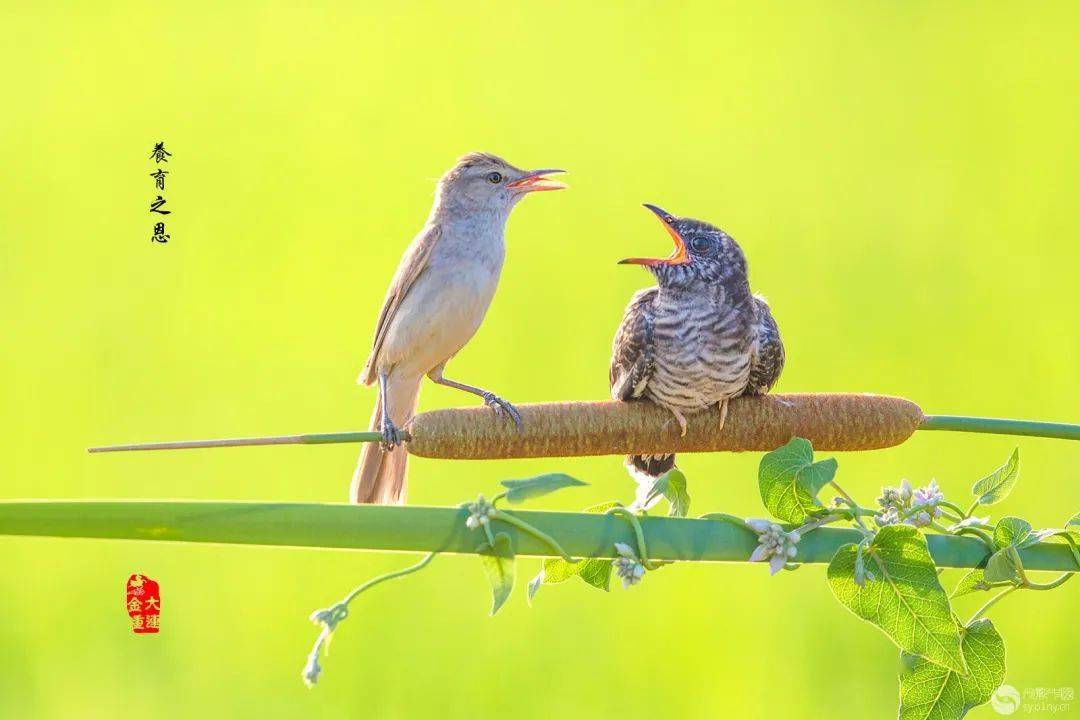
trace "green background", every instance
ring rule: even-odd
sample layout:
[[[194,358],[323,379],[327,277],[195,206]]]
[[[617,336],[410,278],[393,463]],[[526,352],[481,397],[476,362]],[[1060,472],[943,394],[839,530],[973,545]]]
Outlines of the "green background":
[[[1080,64],[1075,3],[794,2],[361,4],[88,3],[27,7],[7,0],[3,9],[0,220],[0,490],[3,496],[344,501],[358,447],[339,445],[88,457],[83,448],[107,442],[362,429],[375,393],[352,383],[365,359],[380,301],[401,252],[428,212],[434,179],[466,150],[491,150],[524,167],[567,167],[570,191],[528,198],[512,215],[503,281],[483,329],[451,365],[451,377],[489,387],[516,402],[605,398],[610,340],[628,297],[651,278],[614,261],[629,255],[667,253],[671,243],[641,201],[720,224],[744,245],[754,287],[770,298],[789,352],[779,391],[868,391],[908,396],[930,412],[1078,420],[1077,244],[1080,173]],[[498,617],[488,618],[489,593],[476,559],[443,557],[421,574],[364,596],[338,634],[318,689],[305,689],[298,675],[316,631],[306,617],[370,575],[404,565],[409,557],[363,553],[0,537],[0,718],[228,717],[587,717],[889,717],[896,711],[898,654],[886,638],[835,603],[818,566],[770,578],[763,566],[689,564],[668,569],[628,592],[597,593],[578,583],[543,590],[530,610],[519,592]],[[1016,440],[924,432],[897,449],[841,456],[838,480],[868,501],[883,483],[937,479],[952,499],[965,500],[970,483],[1005,460]],[[593,484],[540,502],[565,510],[630,495],[631,484],[614,457],[496,462],[413,461],[410,502],[454,505],[509,478],[562,469]],[[1019,688],[1076,686],[1077,586],[1056,593],[1012,595],[993,615],[1009,646],[1009,682]],[[1080,509],[1080,444],[1022,439],[1022,481],[1006,509],[1046,527]],[[756,454],[683,457],[694,500],[691,510],[757,515]],[[163,584],[163,633],[133,637],[123,610],[123,582],[138,570]],[[151,244],[152,144],[161,139],[174,154],[167,167],[168,245]],[[472,403],[471,397],[425,385],[422,409]]]

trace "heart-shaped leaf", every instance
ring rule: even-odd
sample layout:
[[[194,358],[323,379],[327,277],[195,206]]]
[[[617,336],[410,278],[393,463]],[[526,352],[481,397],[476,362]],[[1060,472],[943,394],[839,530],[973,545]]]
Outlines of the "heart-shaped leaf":
[[[921,656],[962,674],[967,673],[960,645],[960,634],[953,617],[948,598],[939,581],[936,567],[929,553],[925,538],[914,526],[894,525],[882,528],[866,548],[864,554],[866,569],[875,579],[867,577],[861,586],[856,581],[857,546],[853,543],[840,547],[830,563],[827,574],[830,585],[837,599],[855,614],[880,628],[904,651]]]
[[[642,508],[650,508],[660,496],[664,497],[669,503],[668,517],[687,517],[691,500],[688,490],[688,484],[685,475],[676,467],[655,480],[651,487],[643,493],[639,494],[639,502],[635,504]]]
[[[608,591],[610,586],[610,582],[613,566],[613,561],[605,559],[588,559],[584,564],[579,573],[580,578],[588,584],[601,590]]]
[[[1018,478],[1019,468],[1018,447],[1013,452],[1005,464],[987,476],[976,482],[973,486],[972,491],[980,504],[988,505],[996,503],[1006,498],[1011,492]]]
[[[984,574],[985,580],[990,583],[1009,582],[1021,582],[1021,576],[1022,564],[1015,547],[1007,547],[994,553],[987,562]]]
[[[583,581],[592,586],[605,591],[609,590],[612,561],[608,559],[585,559],[572,562],[568,562],[561,558],[548,558],[543,561],[542,580],[543,584],[557,584],[565,581],[575,576],[579,576]],[[586,508],[584,512],[596,514],[601,514],[620,504],[616,502],[605,502]]]
[[[513,588],[515,571],[513,546],[508,534],[502,532],[495,534],[493,544],[485,543],[478,547],[477,551],[480,555],[483,571],[491,586],[493,595],[493,602],[490,615],[494,615],[499,610],[509,597]]]
[[[1033,533],[1031,524],[1022,519],[1014,517],[1004,517],[996,524],[993,535],[993,541],[998,550],[988,559],[985,570],[985,579],[989,582],[1020,582],[1022,578],[1022,564],[1017,550],[1039,541],[1040,536]]]
[[[1001,686],[1006,674],[1005,647],[1001,637],[988,619],[982,619],[962,631],[962,651],[970,672],[966,676],[915,655],[901,654],[905,668],[900,677],[900,693],[901,701],[899,720],[959,720],[972,708],[989,701],[994,690]]]
[[[999,550],[1009,547],[1020,547],[1029,537],[1032,531],[1032,527],[1030,523],[1022,519],[1014,517],[1003,517],[995,527],[993,536],[994,544]]]
[[[801,523],[807,518],[809,513],[822,506],[816,494],[834,478],[837,467],[835,459],[829,459],[817,462],[813,462],[813,450],[809,441],[802,438],[794,438],[785,445],[763,456],[759,468],[759,489],[764,505],[774,517],[793,523]]]
[[[551,473],[526,479],[501,481],[502,485],[507,488],[506,499],[510,504],[517,504],[529,499],[542,496],[566,487],[583,486],[588,484],[563,473]]]

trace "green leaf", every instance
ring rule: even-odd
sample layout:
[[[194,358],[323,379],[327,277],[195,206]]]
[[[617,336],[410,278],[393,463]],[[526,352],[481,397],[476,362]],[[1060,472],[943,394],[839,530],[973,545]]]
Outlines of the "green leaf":
[[[1021,576],[1022,564],[1014,547],[1007,547],[994,553],[987,562],[984,574],[985,580],[992,583],[1005,582],[1021,582]]]
[[[1010,547],[1020,547],[1030,536],[1032,529],[1032,525],[1023,519],[1012,517],[1003,517],[996,525],[993,536],[994,544],[999,550]]]
[[[668,472],[668,489],[665,496],[669,503],[669,517],[686,517],[689,511],[691,499],[687,487],[686,475],[676,468]]]
[[[976,592],[990,590],[990,582],[986,580],[983,569],[976,568],[970,571],[963,576],[951,594],[951,598],[955,598],[964,595]]]
[[[561,558],[546,558],[543,562],[543,584],[556,584],[561,583],[580,573],[586,561],[580,560],[572,563],[568,562]]]
[[[864,552],[866,569],[875,575],[861,586],[855,582],[857,546],[853,543],[840,547],[830,563],[827,574],[833,593],[841,603],[858,616],[877,626],[904,651],[925,657],[931,661],[962,673],[967,672],[960,646],[960,635],[954,620],[948,598],[939,581],[937,571],[927,547],[925,538],[914,526],[892,525],[881,529]]]
[[[1006,517],[999,520],[994,530],[993,539],[994,545],[999,549],[988,559],[985,570],[985,579],[989,582],[1021,582],[1022,565],[1017,550],[1038,541],[1039,535],[1032,535],[1032,525],[1025,520],[1013,517]]]
[[[687,489],[687,480],[684,474],[677,469],[672,469],[655,480],[646,497],[643,507],[649,507],[658,496],[662,495],[669,503],[668,517],[686,517],[688,513],[691,499]]]
[[[1078,512],[1067,521],[1064,529],[1080,543],[1080,512]]]
[[[605,591],[609,590],[610,582],[613,566],[613,561],[605,559],[588,559],[584,564],[579,573],[580,578],[589,585]]]
[[[493,544],[483,543],[478,549],[484,572],[491,586],[493,594],[493,603],[490,615],[494,615],[499,610],[509,597],[513,588],[515,568],[514,563],[514,553],[511,541],[508,534],[501,532],[495,535]]]
[[[1019,466],[1019,459],[1018,448],[1016,448],[1004,465],[975,483],[972,488],[973,494],[977,497],[978,503],[988,505],[996,503],[1006,498],[1011,492],[1018,478]]]
[[[802,523],[810,512],[822,506],[816,494],[833,479],[837,468],[835,458],[813,463],[813,450],[810,442],[802,438],[794,438],[786,445],[763,456],[759,468],[759,489],[764,506],[777,518],[792,523]]]
[[[992,694],[1004,681],[1006,672],[1005,649],[1003,640],[990,621],[983,618],[962,631],[962,651],[971,673],[963,675],[922,658],[905,654],[901,656],[906,669],[900,675],[900,704],[899,720],[958,720],[964,717],[970,709],[989,701]]]
[[[609,587],[612,561],[604,559],[584,559],[573,562],[568,562],[561,558],[548,558],[543,561],[542,584],[556,584],[564,582],[575,576],[580,576],[583,581],[592,586],[607,591]],[[620,506],[618,502],[605,502],[586,508],[584,512],[596,514],[601,514],[614,507]]]
[[[502,485],[507,488],[506,499],[510,504],[517,504],[529,499],[542,496],[563,488],[575,486],[584,486],[588,484],[563,473],[551,473],[526,479],[501,481]]]

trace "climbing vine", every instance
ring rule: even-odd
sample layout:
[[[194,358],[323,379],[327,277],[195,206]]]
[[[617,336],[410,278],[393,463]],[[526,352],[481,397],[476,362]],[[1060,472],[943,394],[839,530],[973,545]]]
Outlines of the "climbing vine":
[[[1047,591],[1065,584],[1080,568],[1080,513],[1075,514],[1059,528],[1036,529],[1022,518],[1006,516],[995,521],[976,512],[1007,499],[1019,476],[1019,453],[1015,450],[1004,465],[974,483],[968,508],[949,501],[935,480],[917,488],[906,480],[883,489],[873,504],[862,505],[838,484],[836,459],[816,460],[809,441],[797,438],[761,458],[757,483],[768,518],[745,519],[721,513],[703,514],[702,519],[734,524],[758,539],[747,561],[767,564],[771,573],[800,568],[799,544],[807,535],[825,526],[838,525],[855,529],[857,539],[838,548],[828,566],[825,578],[839,603],[883,633],[901,650],[900,720],[955,720],[989,700],[1006,676],[1005,642],[987,615],[994,605],[1017,590]],[[642,582],[648,573],[667,563],[650,559],[647,540],[640,520],[665,500],[669,517],[688,517],[691,500],[685,475],[676,469],[650,483],[640,485],[630,506],[611,501],[586,508],[585,512],[612,515],[629,524],[634,543],[615,542],[609,557],[573,558],[554,538],[499,505],[513,505],[585,482],[558,473],[502,482],[503,492],[465,504],[465,527],[476,535],[483,572],[492,590],[492,615],[508,601],[515,583],[515,547],[508,526],[533,536],[552,551],[525,589],[530,603],[542,587],[579,578],[589,586],[608,591],[614,575],[626,589]],[[329,608],[317,610],[310,618],[321,629],[301,675],[308,685],[315,685],[322,671],[320,661],[332,636],[358,596],[375,585],[425,568],[437,553],[431,551],[416,565],[369,580]],[[930,534],[974,537],[984,545],[985,560],[965,574],[950,593],[941,585],[941,569],[936,565],[926,539]],[[1041,542],[1065,542],[1077,567],[1047,582],[1035,582],[1023,565],[1020,552]],[[989,598],[969,619],[962,620],[951,605],[954,598],[973,593],[989,593]]]

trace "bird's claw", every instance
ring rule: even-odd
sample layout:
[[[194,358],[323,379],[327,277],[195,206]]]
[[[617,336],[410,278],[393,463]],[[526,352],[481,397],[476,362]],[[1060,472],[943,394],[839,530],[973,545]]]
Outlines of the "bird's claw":
[[[384,452],[389,452],[400,446],[403,441],[403,434],[389,418],[385,418],[382,423],[381,430],[382,439],[380,444]]]
[[[523,430],[523,422],[520,413],[512,404],[505,400],[490,392],[486,392],[482,395],[485,405],[493,409],[497,416],[501,417],[507,417],[513,421],[519,433]]]

